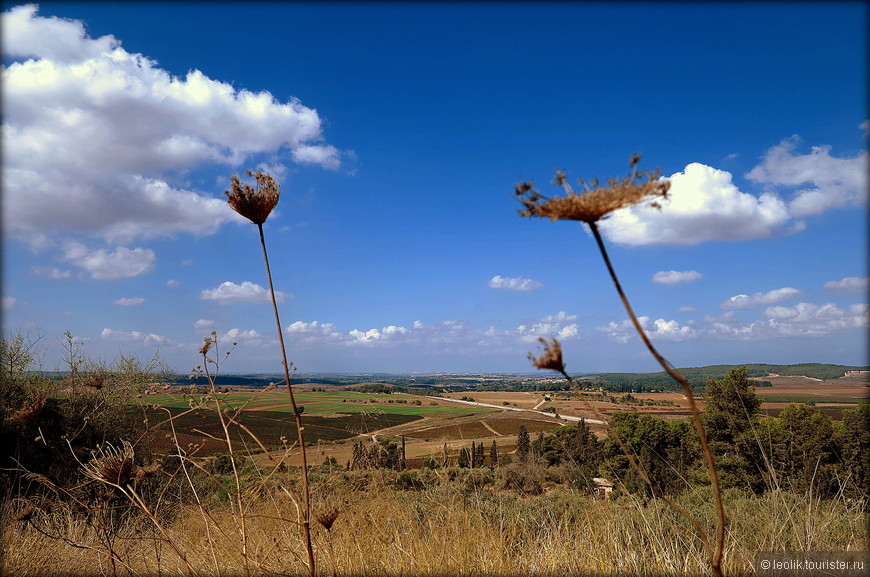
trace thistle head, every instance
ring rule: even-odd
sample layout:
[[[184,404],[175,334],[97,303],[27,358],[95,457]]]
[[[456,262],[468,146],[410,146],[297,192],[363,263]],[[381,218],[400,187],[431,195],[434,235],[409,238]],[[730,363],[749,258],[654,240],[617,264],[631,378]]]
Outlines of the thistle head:
[[[575,220],[590,223],[606,218],[610,213],[622,208],[643,204],[660,209],[659,200],[666,199],[670,185],[669,181],[660,179],[660,173],[658,169],[652,172],[638,171],[637,166],[641,156],[633,155],[629,164],[632,172],[621,180],[611,179],[604,185],[600,185],[597,179],[588,185],[581,178],[579,182],[586,190],[581,194],[576,193],[568,182],[565,172],[558,170],[552,183],[565,189],[566,196],[549,198],[537,191],[532,183],[523,182],[515,186],[515,193],[524,207],[520,212],[520,216],[533,217],[545,217],[554,220]]]
[[[539,342],[543,345],[543,351],[541,355],[536,358],[532,352],[528,353],[528,358],[537,369],[548,369],[563,373],[565,372],[565,367],[560,343],[554,337],[549,343],[543,338],[539,338]]]
[[[247,174],[255,179],[257,184],[256,189],[240,182],[238,175],[233,174],[231,178],[231,191],[224,191],[228,198],[228,203],[234,211],[258,225],[263,224],[279,201],[280,188],[276,181],[269,175],[260,171],[254,172],[248,169]]]

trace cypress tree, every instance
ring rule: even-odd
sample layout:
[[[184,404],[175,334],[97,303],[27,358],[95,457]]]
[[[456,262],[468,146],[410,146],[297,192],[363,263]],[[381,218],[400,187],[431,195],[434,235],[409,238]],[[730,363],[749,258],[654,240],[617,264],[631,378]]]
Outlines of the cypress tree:
[[[525,426],[521,425],[518,431],[516,450],[517,455],[520,462],[525,462],[528,458],[530,450],[530,438],[527,430]]]

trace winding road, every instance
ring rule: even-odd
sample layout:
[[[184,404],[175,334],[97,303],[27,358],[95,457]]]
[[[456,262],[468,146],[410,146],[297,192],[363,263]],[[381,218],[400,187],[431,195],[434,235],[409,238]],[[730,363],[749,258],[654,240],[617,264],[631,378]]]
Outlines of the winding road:
[[[529,412],[563,420],[579,422],[583,417],[564,415],[559,415],[557,418],[553,413],[532,409],[528,409],[485,403],[440,397],[430,397],[427,398],[444,401],[448,401],[461,404],[506,410],[522,412]],[[605,422],[597,419],[585,418],[585,421],[590,424],[606,424]]]

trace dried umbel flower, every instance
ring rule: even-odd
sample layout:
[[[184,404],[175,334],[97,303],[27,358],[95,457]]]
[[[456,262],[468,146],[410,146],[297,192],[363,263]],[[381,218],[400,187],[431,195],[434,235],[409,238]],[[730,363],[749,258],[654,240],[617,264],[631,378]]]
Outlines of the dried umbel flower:
[[[101,390],[105,385],[105,375],[93,375],[85,380],[83,384],[89,387],[93,388],[97,390]]]
[[[280,189],[276,181],[269,175],[260,171],[254,172],[248,169],[247,174],[255,179],[257,183],[256,190],[248,185],[241,184],[238,176],[234,174],[231,178],[231,191],[224,191],[228,198],[228,202],[232,209],[255,224],[260,225],[264,223],[279,200]]]
[[[540,369],[550,369],[562,373],[566,372],[560,343],[554,337],[549,343],[543,338],[538,338],[544,348],[543,352],[539,357],[535,357],[531,351],[528,355],[534,366]]]
[[[84,468],[85,475],[92,479],[116,486],[123,486],[132,481],[135,471],[133,447],[125,440],[122,448],[117,448],[109,443],[106,448],[99,451],[99,455],[95,456]]]
[[[199,354],[203,355],[207,355],[214,341],[212,338],[205,337],[203,346],[198,350]],[[200,369],[202,365],[197,365],[196,369]]]
[[[25,501],[23,509],[19,513],[13,517],[13,520],[19,522],[26,522],[33,518],[37,512],[37,508],[29,501]]]
[[[36,420],[42,412],[47,400],[47,395],[42,394],[31,400],[21,408],[11,413],[7,418],[8,420],[13,421],[27,422]]]
[[[149,466],[141,467],[136,467],[134,471],[134,480],[137,484],[148,478],[150,478],[154,476],[161,471],[161,467],[159,463],[155,463]]]
[[[318,522],[329,532],[340,513],[340,509],[336,506],[329,506],[317,512],[315,516]]]
[[[670,182],[666,180],[661,180],[659,170],[649,173],[637,170],[637,164],[641,158],[638,154],[631,158],[630,166],[633,171],[621,180],[611,179],[604,185],[599,185],[597,179],[587,185],[581,178],[579,182],[587,191],[578,195],[567,182],[567,175],[561,171],[557,171],[553,184],[563,186],[568,196],[548,198],[535,189],[532,183],[523,182],[515,186],[515,193],[525,208],[520,211],[520,216],[535,217],[545,217],[554,220],[574,220],[589,223],[595,223],[618,209],[645,203],[657,209],[661,208],[659,200],[667,199]]]

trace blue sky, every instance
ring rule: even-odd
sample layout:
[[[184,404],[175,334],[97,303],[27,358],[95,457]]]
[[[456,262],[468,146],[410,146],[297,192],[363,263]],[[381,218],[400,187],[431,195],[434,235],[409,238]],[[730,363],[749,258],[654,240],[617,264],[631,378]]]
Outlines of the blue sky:
[[[532,179],[544,194],[560,193],[550,182],[557,168],[576,178],[624,176],[632,153],[642,153],[641,168],[659,169],[671,182],[671,199],[661,212],[625,208],[600,226],[623,285],[659,350],[676,366],[755,362],[867,364],[867,8],[865,3],[480,3],[3,3],[3,330],[41,336],[46,370],[58,367],[63,331],[72,331],[90,356],[111,360],[120,353],[149,357],[156,351],[182,374],[198,363],[201,340],[214,329],[225,347],[238,343],[225,372],[280,371],[276,327],[262,289],[267,285],[255,226],[234,215],[223,199],[231,174],[261,167],[283,186],[280,203],[265,225],[288,355],[301,372],[532,372],[526,353],[538,350],[537,337],[561,339],[569,372],[659,370],[632,331],[590,234],[582,223],[519,218],[512,185]]]

